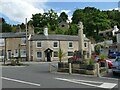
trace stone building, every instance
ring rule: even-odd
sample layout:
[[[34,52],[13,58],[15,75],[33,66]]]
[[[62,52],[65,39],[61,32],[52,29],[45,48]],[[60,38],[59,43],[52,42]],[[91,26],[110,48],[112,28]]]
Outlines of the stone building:
[[[6,56],[6,60],[10,60],[10,57],[18,57],[18,50],[20,49],[21,56],[23,60],[36,61],[51,61],[58,60],[58,52],[60,48],[62,48],[61,49],[65,55],[63,59],[63,60],[67,60],[68,58],[73,56],[74,52],[74,51],[78,51],[80,49],[79,44],[80,44],[79,39],[80,39],[79,35],[74,36],[70,35],[50,35],[48,34],[48,30],[46,27],[44,30],[44,35],[36,35],[34,34],[34,30],[33,26],[29,26],[27,34],[26,34],[26,32],[8,33],[1,33],[0,36],[0,59],[3,60],[5,59],[5,55]],[[86,58],[90,58],[91,56],[91,44],[90,40],[83,35],[83,50]],[[27,39],[26,40],[26,35],[27,35]]]
[[[40,61],[47,61],[51,60],[49,61],[59,60],[58,55],[59,49],[61,49],[65,55],[63,59],[66,60],[70,57],[72,57],[74,53],[74,51],[79,51],[80,48],[79,45],[80,44],[79,41],[80,38],[78,34],[78,36],[66,35],[48,35],[48,31],[46,27],[44,30],[44,35],[33,35],[29,41],[31,43],[29,47],[32,47],[29,49],[31,49],[29,53],[30,53],[30,56],[31,60]],[[91,56],[91,43],[89,39],[85,37],[85,35],[82,36],[84,36],[83,38],[83,51],[85,52],[85,56],[86,58],[90,58]]]
[[[22,59],[23,58],[27,57],[26,56],[26,37],[25,39],[26,34],[23,32],[20,33],[20,32],[16,33],[0,33],[0,37],[1,35],[0,40],[0,60],[1,60],[5,59],[5,55],[6,56],[6,60],[10,60],[11,57],[18,57],[18,56],[19,52],[18,54],[20,48],[20,50]]]

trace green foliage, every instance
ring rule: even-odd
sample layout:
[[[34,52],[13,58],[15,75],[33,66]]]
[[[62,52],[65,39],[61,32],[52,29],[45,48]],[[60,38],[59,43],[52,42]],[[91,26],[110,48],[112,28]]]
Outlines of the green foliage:
[[[35,27],[34,30],[35,33],[43,34],[43,28],[37,27]]]
[[[88,65],[94,65],[95,64],[95,60],[91,59],[89,59]]]
[[[84,32],[88,37],[92,37],[95,38],[96,41],[103,41],[102,38],[100,38],[99,34],[98,36],[99,31],[103,31],[107,29],[113,28],[114,25],[117,25],[119,29],[120,25],[120,19],[119,15],[120,17],[120,12],[116,11],[117,10],[109,11],[100,11],[100,10],[93,7],[87,7],[83,9],[78,9],[73,12],[72,23],[77,24],[78,24],[79,21],[82,21],[84,25]],[[96,33],[93,31],[96,30]]]
[[[101,60],[105,60],[105,58],[108,57],[103,54],[100,54],[100,58]]]
[[[64,12],[62,12],[58,18],[58,22],[62,22],[62,21],[66,22],[68,19],[68,15]]]
[[[98,44],[99,45],[95,45],[95,52],[98,56],[100,54],[100,50],[102,45]]]
[[[64,30],[62,30],[59,28],[57,28],[55,32],[57,34],[64,34]]]
[[[2,32],[12,32],[12,28],[11,25],[7,24],[8,23],[4,23],[0,25],[2,25]]]
[[[31,23],[32,23],[34,27],[38,27],[42,28],[47,25],[49,24],[49,28],[51,31],[55,31],[58,24],[58,19],[57,21],[58,17],[56,11],[55,13],[52,9],[50,10],[49,11],[42,14],[41,13],[33,15],[32,14],[32,19]]]
[[[71,24],[69,29],[65,32],[65,34],[70,35],[77,35],[78,33],[78,31],[77,24]]]
[[[60,48],[58,52],[59,61],[61,62],[63,57],[65,56],[65,52],[64,54],[63,52]]]

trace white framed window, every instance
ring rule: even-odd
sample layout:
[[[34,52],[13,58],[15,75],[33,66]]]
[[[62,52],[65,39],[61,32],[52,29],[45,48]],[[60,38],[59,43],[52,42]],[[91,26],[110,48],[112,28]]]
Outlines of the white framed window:
[[[42,48],[42,42],[41,41],[37,41],[36,44],[37,49],[38,48]]]
[[[58,57],[58,51],[54,51],[54,57]]]
[[[68,48],[73,48],[73,43],[74,42],[70,41],[68,43]]]
[[[87,47],[87,43],[84,43],[84,47]]]
[[[68,56],[73,56],[74,52],[72,51],[68,51]]]
[[[24,45],[26,44],[26,38],[21,38],[21,44]]]
[[[37,52],[37,58],[41,58],[42,56],[42,52],[38,51],[40,52]]]
[[[53,47],[56,48],[58,48],[59,47],[58,42],[59,41],[54,41],[53,43]]]
[[[21,52],[21,57],[26,57],[26,49],[22,49]]]
[[[4,39],[0,39],[0,46],[4,46],[5,44]]]

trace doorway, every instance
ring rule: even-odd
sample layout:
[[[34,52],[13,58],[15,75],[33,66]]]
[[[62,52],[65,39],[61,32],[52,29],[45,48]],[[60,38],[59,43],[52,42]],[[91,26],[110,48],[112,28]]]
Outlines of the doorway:
[[[44,51],[45,53],[46,58],[47,56],[47,62],[51,62],[51,59],[53,50],[52,50],[49,48]]]

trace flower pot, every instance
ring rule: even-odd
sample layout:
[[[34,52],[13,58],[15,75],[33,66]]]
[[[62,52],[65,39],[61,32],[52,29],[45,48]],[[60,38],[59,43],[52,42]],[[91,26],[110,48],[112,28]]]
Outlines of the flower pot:
[[[101,61],[100,63],[100,67],[106,67],[106,62],[105,61]]]
[[[81,69],[87,69],[87,65],[82,65],[81,63],[80,68]]]
[[[64,67],[64,63],[62,62],[58,62],[58,68],[63,68]]]

